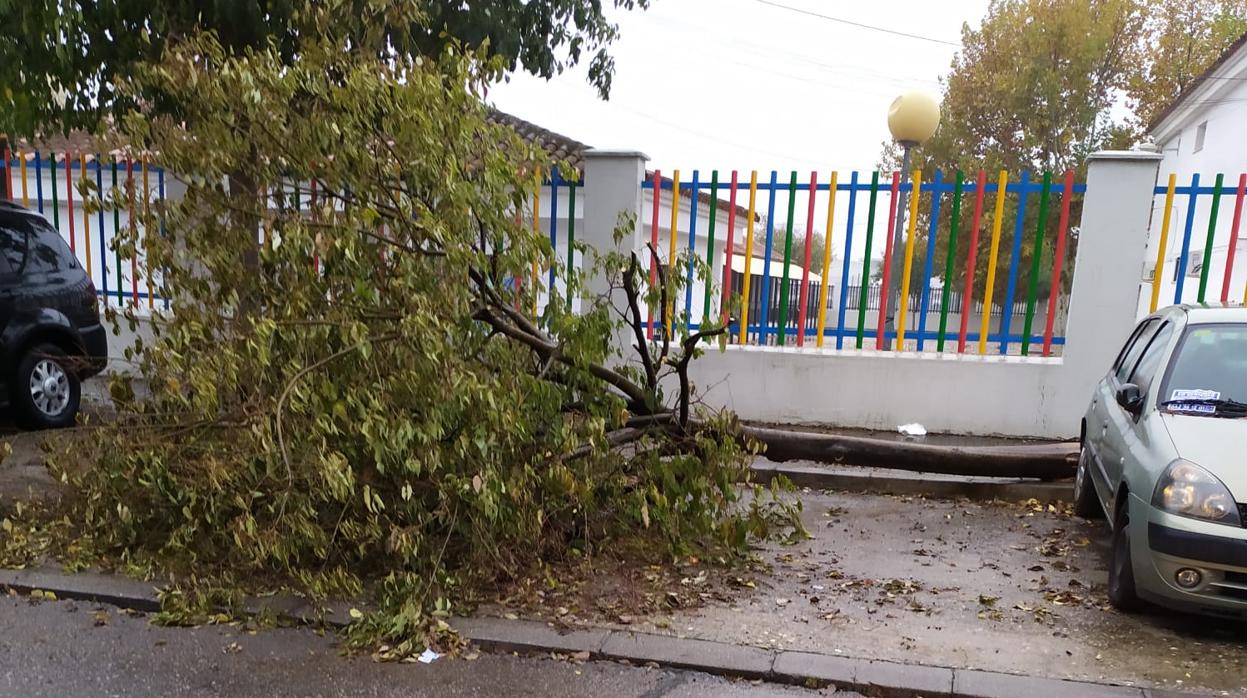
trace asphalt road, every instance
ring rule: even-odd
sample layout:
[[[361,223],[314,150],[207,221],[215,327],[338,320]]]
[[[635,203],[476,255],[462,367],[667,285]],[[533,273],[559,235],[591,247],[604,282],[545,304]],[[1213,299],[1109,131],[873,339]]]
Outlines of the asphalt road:
[[[50,602],[0,596],[0,696],[240,696],[388,696],[456,698],[474,696],[537,696],[555,698],[579,696],[618,696],[626,698],[805,698],[835,693],[730,680],[698,673],[634,667],[608,662],[573,663],[569,661],[484,654],[473,660],[440,659],[430,664],[375,663],[367,658],[343,658],[331,637],[303,628],[250,632],[234,627],[167,628],[151,625],[146,618],[130,616],[112,607],[65,601]]]

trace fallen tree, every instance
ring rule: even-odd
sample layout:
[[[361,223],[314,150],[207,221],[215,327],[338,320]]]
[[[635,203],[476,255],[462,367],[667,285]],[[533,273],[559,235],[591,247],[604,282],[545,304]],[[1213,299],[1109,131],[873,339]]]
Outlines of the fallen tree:
[[[342,34],[338,3],[307,3],[320,36],[308,36],[290,65],[275,46],[233,55],[210,32],[182,38],[116,87],[136,109],[118,119],[128,156],[149,155],[185,188],[185,196],[162,206],[145,190],[86,197],[91,207],[124,209],[130,196],[140,203],[116,250],[173,300],[173,312],[153,327],[156,339],[126,356],[146,393],[119,377],[110,387],[118,414],[52,455],[50,466],[67,483],[62,541],[74,564],[120,566],[138,575],[176,579],[165,618],[192,621],[246,591],[293,589],[312,598],[370,596],[375,608],[351,630],[359,645],[387,645],[390,657],[417,653],[444,631],[443,616],[464,609],[485,587],[547,572],[549,564],[626,552],[653,565],[692,555],[709,560],[742,560],[759,537],[800,532],[799,503],[756,487],[750,497],[738,486],[755,454],[731,415],[698,412],[686,369],[718,327],[668,332],[624,358],[612,338],[623,321],[634,329],[681,291],[682,273],[647,284],[638,256],[575,250],[629,298],[627,310],[590,296],[574,314],[566,297],[584,289],[543,236],[522,223],[538,168],[549,171],[548,155],[490,120],[479,87],[500,71],[498,60],[449,48],[438,56],[394,55],[385,34]],[[556,269],[564,284],[541,290],[544,269]],[[666,258],[669,268],[684,268],[687,258]],[[116,322],[138,322],[128,308]]]

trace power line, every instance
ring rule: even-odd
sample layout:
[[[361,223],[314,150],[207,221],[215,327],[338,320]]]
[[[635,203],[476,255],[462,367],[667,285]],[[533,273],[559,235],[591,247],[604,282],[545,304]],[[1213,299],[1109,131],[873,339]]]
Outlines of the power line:
[[[960,42],[953,42],[931,37],[924,36],[857,22],[822,14],[804,9],[781,4],[770,0],[753,0],[758,3],[785,10],[834,22],[869,30],[920,40],[956,47],[961,47]]]

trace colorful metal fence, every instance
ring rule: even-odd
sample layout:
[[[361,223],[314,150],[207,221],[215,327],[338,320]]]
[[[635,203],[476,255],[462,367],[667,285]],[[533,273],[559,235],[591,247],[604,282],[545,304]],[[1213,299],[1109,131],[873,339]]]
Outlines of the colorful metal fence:
[[[118,232],[129,226],[141,227],[151,213],[154,202],[163,202],[165,197],[165,171],[143,159],[120,158],[89,153],[28,151],[5,151],[4,155],[0,191],[4,198],[43,215],[62,236],[96,286],[97,293],[107,304],[151,310],[158,305],[167,308],[170,302],[160,294],[159,274],[142,275],[144,252],[140,249],[127,260],[112,247]],[[106,201],[117,190],[125,206],[88,212],[79,184],[93,185],[94,195]]]
[[[539,315],[549,302],[557,298],[562,299],[570,312],[577,304],[577,299],[567,292],[566,280],[578,272],[578,261],[575,253],[578,192],[583,186],[583,176],[577,171],[565,176],[556,165],[549,168],[539,168],[533,173],[531,190],[526,193],[526,204],[515,214],[517,223],[523,227],[530,227],[535,236],[549,238],[553,262],[544,269],[535,261],[528,279],[515,279],[513,283],[521,289],[527,285],[538,290],[533,294],[531,311],[534,316]]]
[[[1201,174],[1192,174],[1188,185],[1178,186],[1179,175],[1169,173],[1166,184],[1155,187],[1155,196],[1164,198],[1153,270],[1149,311],[1153,312],[1171,298],[1173,303],[1247,303],[1247,274],[1235,275],[1236,250],[1239,245],[1244,203],[1247,193],[1247,173],[1239,174],[1236,184],[1228,184],[1223,173],[1216,174],[1212,186],[1201,185]],[[1166,276],[1175,218],[1182,220],[1179,254],[1172,261],[1173,276],[1171,280]],[[1233,197],[1233,212],[1227,221],[1228,201],[1223,207],[1223,200]],[[1162,287],[1172,285],[1172,296],[1162,292]],[[1220,273],[1219,295],[1213,278]],[[1198,285],[1193,289],[1188,284],[1188,277],[1193,285],[1198,278]],[[1191,250],[1193,244],[1202,244],[1202,249]],[[1224,260],[1214,259],[1224,253]],[[1184,207],[1184,213],[1174,211]]]
[[[755,170],[746,179],[736,170],[727,178],[713,170],[708,188],[698,171],[684,184],[676,170],[669,179],[656,172],[641,183],[643,190],[660,192],[649,201],[650,243],[660,252],[650,271],[677,258],[680,234],[690,255],[703,255],[722,293],[720,307],[734,343],[841,349],[865,349],[1050,355],[1065,342],[1057,322],[1071,226],[1071,204],[1085,192],[1085,185],[1074,181],[1073,172],[1043,174],[1034,180],[1026,171],[1014,182],[1003,170],[992,180],[981,170],[968,178],[959,170],[950,180],[939,170],[933,176],[851,172],[846,180],[836,171],[825,177],[812,171],[807,182],[794,171],[785,179],[775,170],[762,180]],[[680,199],[695,202],[708,193],[714,210],[726,195],[734,217],[738,192],[749,193],[743,232],[728,222],[728,242],[721,254],[715,250],[715,217],[704,237],[697,231],[698,206],[681,213]],[[650,321],[650,333],[679,321],[694,330],[700,318],[711,317],[708,287],[700,315],[691,300],[692,260],[682,307],[673,300]],[[850,280],[870,277],[874,259],[880,258],[883,287],[898,273],[906,312],[898,313],[894,328],[887,325],[889,299],[876,286]],[[907,199],[902,270],[891,270],[893,232],[901,199]],[[811,258],[811,238],[819,205],[827,209],[823,259]],[[659,244],[660,206],[667,201],[669,241],[664,250]],[[733,271],[734,236],[744,234],[744,269]],[[804,235],[804,257],[792,259],[795,235]],[[1007,274],[1003,300],[994,297],[997,274]],[[743,298],[737,317],[726,317],[730,298]],[[977,255],[981,237],[990,235],[986,263]],[[796,233],[797,209],[804,203],[804,232]],[[832,247],[844,251],[839,270],[832,267]],[[760,195],[766,197],[766,216],[757,222]],[[786,209],[777,229],[776,207],[786,197]],[[1014,216],[1011,227],[1004,219],[1007,202],[1011,200]],[[865,229],[861,255],[855,259],[855,240]],[[1041,277],[1050,279],[1046,298],[1041,298]],[[963,280],[960,292],[949,288],[959,273]],[[974,324],[965,308],[978,309],[979,320]],[[835,276],[839,277],[838,301],[831,288]],[[1026,288],[1018,288],[1022,269],[1026,269]],[[985,282],[977,282],[980,264],[984,266]],[[1028,207],[1038,207],[1038,215],[1028,217]],[[941,235],[948,235],[938,260]],[[915,261],[920,242],[926,251]]]

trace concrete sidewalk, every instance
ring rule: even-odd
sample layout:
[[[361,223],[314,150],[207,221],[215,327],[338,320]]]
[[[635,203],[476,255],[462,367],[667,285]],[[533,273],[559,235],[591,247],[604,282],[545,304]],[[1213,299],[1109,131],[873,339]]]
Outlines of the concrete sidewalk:
[[[560,625],[648,633],[853,660],[943,667],[955,672],[975,672],[1225,695],[1247,695],[1247,643],[1239,623],[1151,609],[1129,616],[1111,610],[1106,597],[1107,528],[1072,517],[1065,505],[928,499],[920,497],[804,492],[803,520],[814,539],[793,545],[767,544],[757,551],[765,570],[746,573],[726,588],[714,588],[714,576],[683,569],[684,582],[704,591],[702,603],[619,624],[587,603],[546,593],[545,603],[481,609],[496,616],[512,615]]]
[[[616,661],[811,687],[828,686],[879,698],[946,697],[983,698],[1093,698],[1160,698],[1187,695],[1142,688],[878,660],[871,660],[807,651],[781,650],[665,635],[604,628],[556,629],[543,622],[482,617],[454,619],[452,626],[476,646],[494,652]],[[51,595],[60,600],[82,600],[149,612],[158,609],[155,589],[149,584],[108,575],[85,573],[67,575],[52,570],[0,571],[0,588],[23,594]],[[297,600],[278,598],[252,600],[253,613],[266,608],[285,618],[305,622],[318,622],[315,612]],[[318,620],[340,628],[351,621],[345,603]]]
[[[1046,505],[810,492],[804,495],[805,522],[815,538],[795,545],[766,545],[757,554],[770,570],[743,571],[729,589],[706,587],[704,604],[620,622],[573,598],[547,597],[543,606],[482,608],[478,617],[454,622],[463,635],[488,649],[536,654],[556,653],[663,666],[798,684],[829,684],[878,696],[1115,696],[1240,695],[1247,691],[1247,647],[1239,624],[1152,610],[1130,617],[1108,609],[1104,595],[1104,533],[1101,525],[1082,522]],[[91,599],[149,611],[158,605],[154,585],[107,575],[65,575],[56,570],[0,571],[0,584],[24,593],[39,589],[54,591],[59,598]],[[265,609],[305,623],[349,624],[349,604],[333,604],[325,616],[297,598],[253,599],[248,611]],[[714,575],[697,575],[679,583],[714,585]]]

